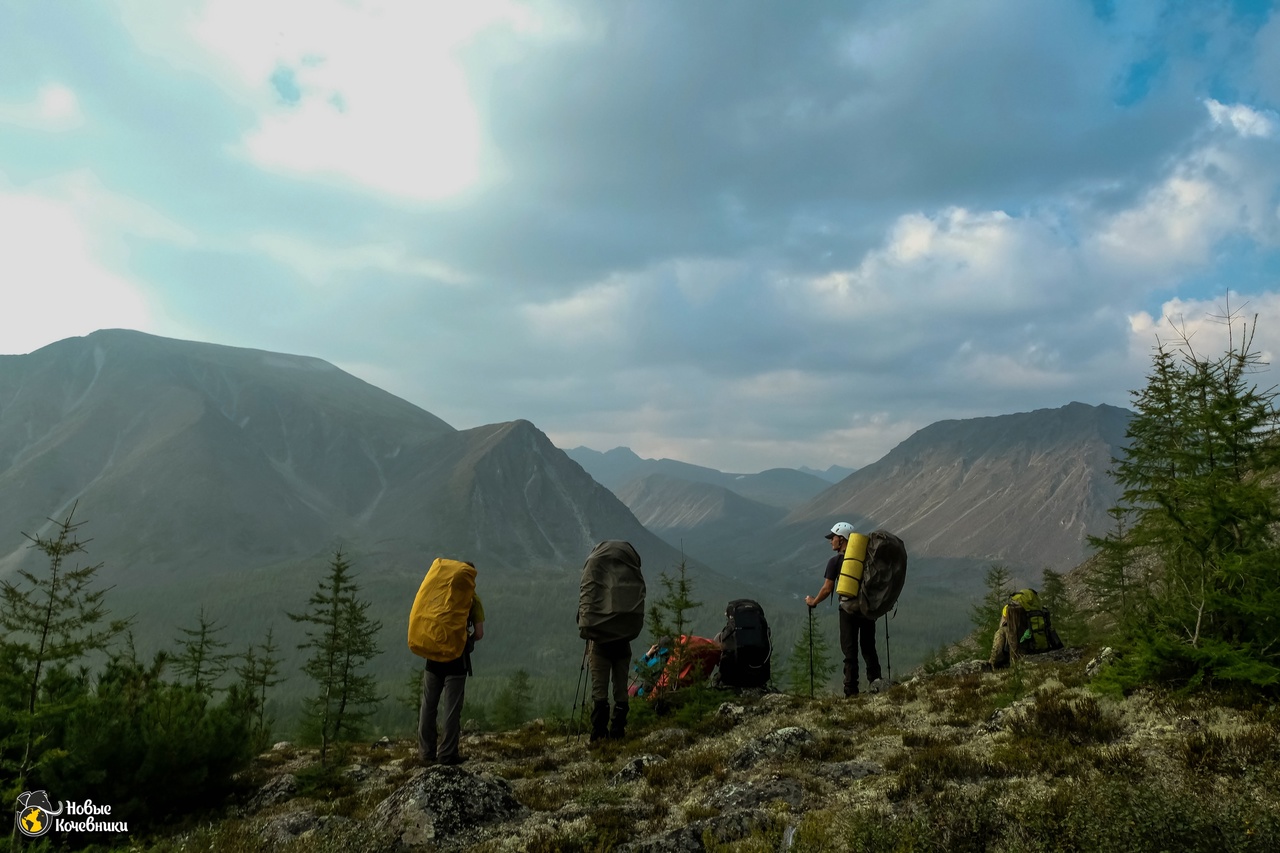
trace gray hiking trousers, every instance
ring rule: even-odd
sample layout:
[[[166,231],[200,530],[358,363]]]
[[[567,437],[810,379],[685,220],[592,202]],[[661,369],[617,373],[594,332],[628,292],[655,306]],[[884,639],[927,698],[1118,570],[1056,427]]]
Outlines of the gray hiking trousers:
[[[465,691],[466,675],[441,675],[428,670],[424,671],[422,683],[422,694],[418,732],[419,756],[424,760],[452,761],[458,759],[462,711]],[[443,698],[443,736],[438,738],[438,709]]]

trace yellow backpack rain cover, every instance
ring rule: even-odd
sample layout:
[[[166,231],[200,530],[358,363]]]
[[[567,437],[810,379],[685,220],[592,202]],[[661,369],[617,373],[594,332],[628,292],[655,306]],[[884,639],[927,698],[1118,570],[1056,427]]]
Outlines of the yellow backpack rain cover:
[[[449,559],[437,558],[428,571],[417,593],[410,614],[408,629],[408,647],[415,655],[441,663],[450,662],[462,656],[467,639],[467,622],[475,592],[476,569],[467,563]]]

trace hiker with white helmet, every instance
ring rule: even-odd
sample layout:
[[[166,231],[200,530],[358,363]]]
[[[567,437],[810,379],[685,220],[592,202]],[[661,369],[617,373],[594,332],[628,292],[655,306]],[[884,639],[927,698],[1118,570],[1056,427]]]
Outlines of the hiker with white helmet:
[[[866,663],[868,681],[871,692],[878,692],[881,676],[881,667],[876,647],[875,629],[876,621],[863,615],[860,610],[857,598],[841,595],[839,610],[840,644],[844,660],[844,695],[848,697],[859,695],[859,672],[858,655],[859,649]],[[856,531],[849,522],[837,522],[825,536],[835,553],[826,566],[823,585],[816,596],[806,596],[805,602],[811,609],[835,592],[849,538]]]

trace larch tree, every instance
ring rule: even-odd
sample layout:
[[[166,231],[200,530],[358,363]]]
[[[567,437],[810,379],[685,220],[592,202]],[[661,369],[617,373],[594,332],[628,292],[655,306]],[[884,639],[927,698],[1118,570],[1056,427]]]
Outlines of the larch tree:
[[[363,670],[380,651],[375,638],[382,625],[368,615],[369,603],[358,597],[359,587],[353,582],[350,564],[338,548],[329,564],[329,570],[308,601],[309,609],[301,614],[287,613],[291,620],[306,625],[307,640],[297,646],[311,653],[302,670],[317,684],[317,692],[306,704],[307,723],[320,743],[321,764],[325,765],[329,746],[344,739],[350,740],[361,736],[365,722],[381,699],[376,693],[374,677]]]

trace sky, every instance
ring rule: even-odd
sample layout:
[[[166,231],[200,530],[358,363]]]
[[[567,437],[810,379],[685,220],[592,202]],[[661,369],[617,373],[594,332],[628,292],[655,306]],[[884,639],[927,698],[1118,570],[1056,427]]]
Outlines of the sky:
[[[1186,334],[1201,353],[1226,347],[1229,311],[1256,329],[1255,346],[1267,361],[1280,347],[1280,11],[1274,3],[967,0],[852,2],[633,0],[567,2],[294,0],[44,3],[0,0],[0,353],[20,354],[104,327],[322,358],[463,428],[527,418],[561,447],[618,448],[745,473],[776,467],[866,466],[929,423],[1083,403],[1128,406],[1150,367],[1153,347]]]

